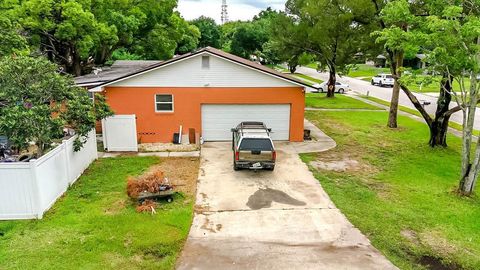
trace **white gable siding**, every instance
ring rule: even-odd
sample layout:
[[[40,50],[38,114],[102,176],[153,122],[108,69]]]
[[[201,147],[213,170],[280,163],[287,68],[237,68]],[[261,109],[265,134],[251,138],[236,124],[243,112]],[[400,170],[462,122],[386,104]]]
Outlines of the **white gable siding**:
[[[111,84],[111,86],[148,87],[291,87],[297,85],[283,79],[258,71],[210,54],[200,54],[193,57],[156,69]],[[202,68],[202,55],[210,55],[210,68]]]

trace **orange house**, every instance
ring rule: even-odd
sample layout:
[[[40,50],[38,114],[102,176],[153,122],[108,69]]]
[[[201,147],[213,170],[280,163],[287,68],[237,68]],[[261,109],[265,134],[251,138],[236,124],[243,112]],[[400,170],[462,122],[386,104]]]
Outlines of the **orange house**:
[[[305,88],[309,86],[296,79],[261,65],[207,46],[203,49],[162,62],[140,62],[136,70],[128,70],[119,76],[119,71],[105,77],[88,75],[95,80],[77,80],[77,84],[89,87],[89,92],[99,92],[104,94],[115,115],[134,115],[136,139],[139,143],[160,142],[172,142],[174,134],[181,132],[186,138],[190,129],[194,129],[196,134],[206,141],[224,141],[232,139],[230,129],[243,121],[262,121],[273,130],[272,136],[273,140],[303,141]]]

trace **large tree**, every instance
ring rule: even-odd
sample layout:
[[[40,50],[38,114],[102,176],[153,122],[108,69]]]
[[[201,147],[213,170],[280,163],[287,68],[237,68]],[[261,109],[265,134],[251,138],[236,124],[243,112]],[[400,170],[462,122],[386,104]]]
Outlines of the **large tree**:
[[[379,15],[379,26],[383,29],[376,33],[378,41],[384,44],[391,64],[391,71],[395,79],[395,85],[393,92],[388,123],[389,127],[397,127],[397,116],[399,88],[403,91],[422,116],[429,127],[430,133],[429,145],[433,147],[438,146],[447,147],[448,126],[451,115],[461,110],[461,106],[451,106],[452,95],[457,89],[453,89],[453,77],[448,71],[448,63],[454,63],[456,59],[452,58],[439,65],[439,58],[434,56],[434,52],[450,43],[453,36],[445,35],[444,31],[433,30],[431,23],[433,18],[447,19],[446,11],[456,6],[450,2],[442,0],[418,1],[394,0],[383,6],[381,1],[372,0]],[[426,60],[429,65],[430,73],[439,74],[441,78],[437,80],[431,76],[424,77],[424,81],[437,81],[439,85],[439,94],[435,116],[431,117],[422,104],[408,86],[412,80],[412,76],[402,76],[402,69],[401,64],[405,55],[419,52],[421,49],[427,56]],[[455,44],[452,49],[459,44]]]
[[[253,22],[241,24],[236,29],[233,35],[230,48],[232,53],[247,59],[249,59],[251,55],[259,55],[264,43],[268,41],[268,35],[265,28],[259,23]]]
[[[383,1],[379,1],[373,0],[377,12],[382,30],[374,33],[378,37],[376,42],[383,43],[388,54],[388,58],[391,72],[394,78],[394,84],[392,92],[389,115],[387,126],[391,128],[397,128],[397,123],[398,107],[400,91],[400,85],[399,81],[401,77],[404,58],[406,53],[414,54],[418,52],[419,46],[413,42],[415,35],[411,30],[416,22],[415,17],[410,10],[411,6],[407,1],[397,0],[390,1],[383,5]]]
[[[359,51],[360,40],[364,38],[368,33],[369,27],[365,27],[372,23],[374,10],[367,0],[355,1],[342,0],[338,1],[320,0],[290,0],[286,2],[287,14],[291,20],[291,24],[280,24],[286,26],[278,29],[277,35],[283,35],[287,41],[291,40],[290,46],[295,47],[299,47],[308,52],[316,55],[318,62],[323,66],[327,67],[329,71],[328,90],[327,97],[333,97],[335,86],[337,73],[348,68],[354,54]],[[294,40],[290,37],[295,36]]]
[[[200,33],[200,37],[198,45],[199,48],[207,47],[208,46],[216,48],[221,48],[221,33],[220,26],[216,24],[215,20],[208,17],[202,16],[190,22],[194,25],[199,29]]]
[[[0,134],[6,135],[16,151],[21,151],[27,149],[30,143],[34,142],[38,149],[37,153],[40,157],[50,146],[54,139],[62,139],[64,127],[71,128],[79,135],[75,142],[75,149],[78,150],[97,121],[111,114],[110,110],[101,96],[97,96],[95,102],[90,99],[85,89],[74,86],[74,82],[70,76],[63,75],[58,72],[59,67],[42,57],[36,58],[21,56],[7,56],[0,59]]]
[[[440,94],[437,103],[437,109],[434,117],[430,116],[416,97],[408,88],[409,76],[401,77],[401,69],[397,68],[400,73],[395,74],[399,86],[422,115],[430,129],[430,138],[429,145],[434,146],[447,146],[446,137],[450,117],[454,112],[462,111],[463,115],[462,155],[461,178],[459,188],[460,192],[467,195],[473,192],[480,170],[480,141],[477,141],[474,157],[471,154],[474,148],[472,131],[475,119],[475,113],[480,96],[480,86],[478,82],[480,71],[480,3],[476,1],[462,1],[454,2],[446,0],[417,1],[397,0],[388,3],[385,7],[380,21],[384,29],[380,32],[380,41],[384,42],[391,59],[395,59],[396,52],[401,50],[402,54],[410,48],[421,48],[426,55],[426,59],[432,76],[426,76],[429,81],[440,75],[439,86]],[[409,20],[408,26],[401,28],[402,24],[387,26],[389,19],[397,22]],[[450,106],[452,99],[456,102],[457,106]],[[458,86],[454,88],[452,83],[456,81]]]
[[[31,45],[38,48],[40,53],[44,55],[50,60],[63,66],[66,72],[77,75],[89,72],[92,66],[104,64],[115,50],[124,48],[130,53],[136,54],[149,59],[164,59],[172,57],[177,47],[177,43],[185,39],[184,33],[189,31],[188,26],[178,13],[174,11],[176,0],[95,0],[87,1],[67,0],[63,1],[43,0],[26,0],[22,1],[8,1],[8,5],[3,3],[0,7],[12,22],[18,23],[21,27],[22,32],[26,34]]]

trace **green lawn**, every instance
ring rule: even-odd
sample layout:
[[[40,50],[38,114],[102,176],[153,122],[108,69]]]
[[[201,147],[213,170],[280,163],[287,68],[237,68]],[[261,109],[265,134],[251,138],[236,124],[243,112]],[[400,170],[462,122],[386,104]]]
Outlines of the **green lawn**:
[[[414,92],[418,92],[423,93],[431,92],[438,93],[440,88],[440,82],[441,78],[439,77],[435,77],[433,82],[429,84],[425,85],[421,85],[421,80],[417,83],[413,83],[409,84],[409,89]],[[460,85],[457,81],[453,81],[453,91],[459,91],[460,89]],[[465,80],[464,82],[467,89],[470,87],[470,82],[469,80]],[[422,76],[418,76],[419,78]]]
[[[350,70],[350,71],[347,75],[347,76],[352,77],[368,77],[368,81],[370,81],[371,77],[372,77],[380,73],[390,73],[390,69],[388,68],[379,68],[372,66],[364,64],[358,64]]]
[[[313,69],[317,69],[318,68],[318,64],[316,63],[310,63],[305,66]]]
[[[306,93],[306,107],[313,108],[317,108],[340,109],[380,109],[377,107],[363,102],[347,96],[342,94],[338,94],[336,93],[334,98],[327,98],[325,93]]]
[[[173,203],[163,205],[161,209],[157,209],[157,214],[136,213],[134,203],[127,198],[125,189],[127,176],[139,175],[151,166],[160,162],[159,158],[149,157],[121,157],[97,160],[85,173],[68,191],[41,220],[0,222],[0,269],[173,269],[178,255],[188,234],[192,218],[193,198],[177,195]]]
[[[390,102],[374,97],[370,96],[364,96],[366,95],[362,96],[361,97],[375,102],[386,106],[390,106]],[[402,111],[412,114],[417,116],[422,117],[420,113],[415,109],[410,108],[405,106],[399,105],[399,110]]]
[[[316,78],[314,78],[310,76],[299,73],[295,73],[294,75],[293,73],[293,76],[298,77],[301,79],[303,79],[311,81],[319,84],[323,82],[324,81]]]
[[[279,65],[277,65],[267,64],[266,66],[272,69],[277,70],[281,72],[289,72],[288,69],[285,68]]]
[[[427,145],[429,134],[426,125],[405,117],[399,116],[399,129],[390,129],[386,128],[387,112],[348,112],[306,111],[306,117],[334,139],[339,144],[337,148],[326,153],[308,154],[300,156],[306,162],[339,209],[372,241],[373,245],[383,252],[389,259],[402,269],[480,269],[480,198],[476,196],[468,198],[458,196],[455,192],[459,177],[461,140],[451,135],[448,138],[449,147],[432,149]],[[311,162],[317,160],[340,160],[345,157],[357,160],[360,164],[356,169],[343,172],[336,172],[317,169]],[[439,261],[451,268],[429,267],[422,266],[429,261]]]
[[[421,114],[415,109],[399,105],[399,110],[402,111],[418,116],[423,118]],[[386,106],[390,106],[390,102],[384,100],[369,96],[361,96],[364,98]],[[460,131],[464,130],[462,125],[452,121],[449,122],[449,127]],[[476,136],[480,136],[480,131],[478,130],[473,130],[473,134]],[[433,117],[435,116],[431,115],[433,119]]]

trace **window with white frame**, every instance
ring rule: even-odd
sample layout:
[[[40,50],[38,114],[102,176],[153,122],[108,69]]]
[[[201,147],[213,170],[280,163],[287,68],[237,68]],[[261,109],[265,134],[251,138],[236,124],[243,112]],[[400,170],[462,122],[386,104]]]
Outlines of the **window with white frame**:
[[[155,97],[155,111],[158,112],[172,112],[174,111],[173,100],[173,95],[169,94],[156,94]]]
[[[93,103],[95,100],[95,96],[93,92],[88,91],[87,93],[88,93],[89,98]]]

